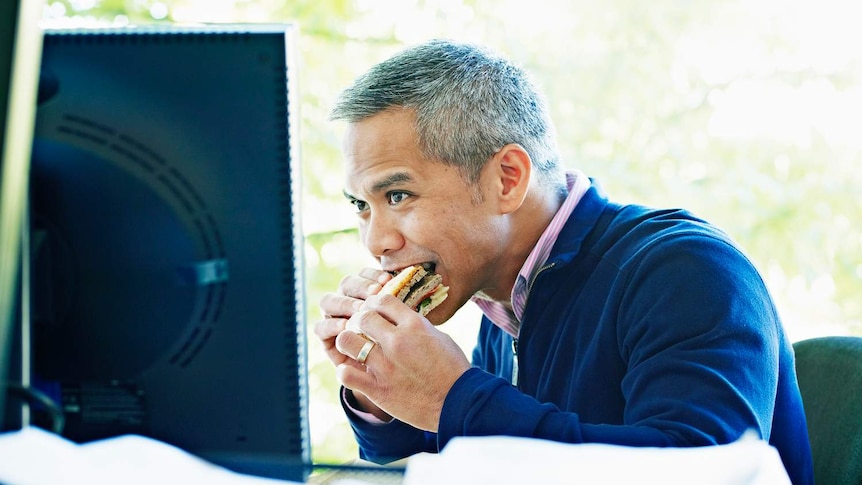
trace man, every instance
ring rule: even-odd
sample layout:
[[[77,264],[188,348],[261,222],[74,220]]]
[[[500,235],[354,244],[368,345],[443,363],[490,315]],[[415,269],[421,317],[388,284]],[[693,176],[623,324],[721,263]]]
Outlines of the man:
[[[437,451],[455,436],[504,435],[533,437],[572,443],[594,442],[636,446],[694,446],[730,443],[752,428],[777,448],[794,483],[812,483],[812,467],[804,415],[795,375],[793,353],[766,287],[752,264],[725,234],[686,212],[615,204],[583,172],[562,172],[546,104],[522,70],[481,48],[441,40],[411,48],[374,67],[340,95],[331,117],[348,122],[344,145],[346,176],[344,193],[358,215],[362,242],[381,265],[344,278],[337,292],[321,298],[322,319],[314,326],[343,385],[343,402],[364,458],[382,462],[423,451]],[[392,272],[418,262],[432,264],[449,288],[449,298],[424,318],[396,298],[377,294]],[[485,313],[471,363],[449,336],[435,328],[471,299]]]

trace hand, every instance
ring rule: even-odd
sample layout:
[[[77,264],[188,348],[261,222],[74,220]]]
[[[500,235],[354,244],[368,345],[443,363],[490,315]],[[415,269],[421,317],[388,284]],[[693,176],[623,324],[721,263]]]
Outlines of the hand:
[[[433,326],[429,321],[390,295],[368,296],[360,310],[353,313],[347,326],[356,328],[363,334],[376,343],[368,354],[364,365],[355,360],[367,339],[353,331],[342,331],[336,338],[336,349],[345,356],[337,366],[337,378],[347,388],[352,390],[359,400],[362,395],[386,413],[418,428],[436,432],[445,399],[454,382],[471,367],[468,359],[453,339]]]
[[[325,353],[332,363],[337,367],[352,359],[337,350],[335,345],[336,337],[345,330],[347,321],[355,312],[359,310],[367,297],[379,292],[385,282],[392,278],[387,272],[371,268],[365,268],[357,275],[350,275],[343,278],[339,285],[338,293],[332,293],[326,294],[321,298],[320,307],[323,318],[314,324],[314,334],[321,340]],[[388,416],[371,403],[365,396],[355,392],[354,395],[362,410],[374,414],[382,420],[389,420]]]
[[[385,282],[392,278],[387,272],[371,268],[365,268],[357,275],[349,275],[343,278],[339,285],[338,293],[328,293],[321,298],[320,307],[323,318],[314,324],[314,334],[321,340],[326,355],[335,366],[342,364],[348,357],[335,349],[335,337],[343,331],[348,320],[361,306],[368,296],[378,293]]]

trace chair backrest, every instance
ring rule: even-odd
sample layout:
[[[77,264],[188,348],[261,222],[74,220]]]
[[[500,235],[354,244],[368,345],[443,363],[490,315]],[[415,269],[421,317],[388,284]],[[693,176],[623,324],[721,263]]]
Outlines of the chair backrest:
[[[813,457],[815,483],[824,485],[839,484],[862,485],[862,337],[828,336],[799,341],[794,344],[797,374],[806,416]]]

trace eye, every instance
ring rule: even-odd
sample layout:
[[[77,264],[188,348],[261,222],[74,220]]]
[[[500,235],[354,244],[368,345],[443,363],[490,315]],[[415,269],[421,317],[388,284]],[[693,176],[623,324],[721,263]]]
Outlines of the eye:
[[[409,193],[397,191],[394,191],[387,193],[387,198],[390,205],[395,205],[400,203],[407,199],[410,195]]]
[[[349,201],[354,207],[357,213],[364,211],[367,207],[367,203],[364,201],[356,199],[350,199],[350,201]]]

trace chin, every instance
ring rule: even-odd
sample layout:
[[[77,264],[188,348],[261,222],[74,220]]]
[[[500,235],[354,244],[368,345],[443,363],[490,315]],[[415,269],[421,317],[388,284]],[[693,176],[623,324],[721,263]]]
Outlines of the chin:
[[[451,319],[457,309],[450,306],[452,305],[444,304],[430,311],[426,317],[432,325],[437,326],[441,325]]]

